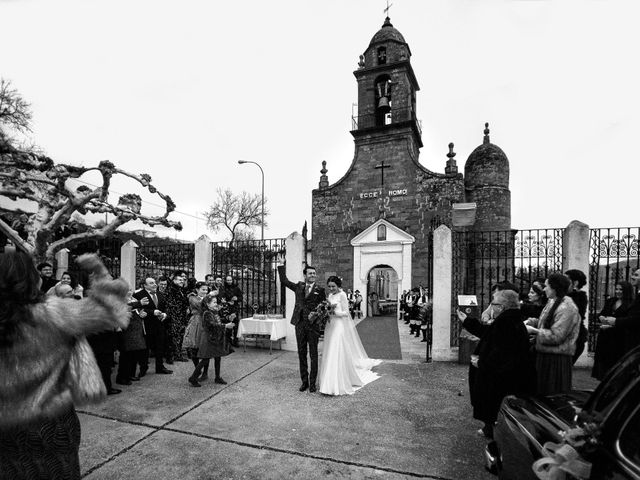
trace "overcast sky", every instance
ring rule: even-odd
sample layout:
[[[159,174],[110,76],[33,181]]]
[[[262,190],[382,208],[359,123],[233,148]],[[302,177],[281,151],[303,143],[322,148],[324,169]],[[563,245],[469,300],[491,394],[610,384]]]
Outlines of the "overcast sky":
[[[120,0],[0,0],[0,76],[10,80],[34,108],[33,139],[56,161],[89,166],[107,158],[123,169],[151,174],[155,185],[174,199],[185,232],[169,235],[192,240],[205,233],[222,240],[222,234],[208,233],[201,215],[213,201],[216,187],[260,193],[260,170],[254,165],[237,165],[237,159],[257,161],[265,170],[265,194],[271,214],[265,238],[285,237],[311,219],[311,190],[318,185],[322,160],[326,160],[331,184],[344,175],[353,159],[354,147],[350,133],[352,105],[357,99],[356,71],[358,59],[384,21],[384,0],[265,1],[261,0],[206,1]],[[640,76],[638,62],[640,3],[636,0],[511,0],[392,0],[390,19],[411,47],[411,61],[420,86],[416,103],[423,133],[420,161],[429,170],[444,172],[448,142],[454,142],[460,172],[471,151],[482,142],[484,122],[490,122],[491,141],[502,148],[510,160],[513,228],[563,227],[576,218],[595,227],[638,226],[638,141],[640,130]],[[130,182],[114,182],[115,191],[131,191]],[[147,202],[146,213],[158,213],[158,208]],[[143,197],[154,204],[158,197]]]

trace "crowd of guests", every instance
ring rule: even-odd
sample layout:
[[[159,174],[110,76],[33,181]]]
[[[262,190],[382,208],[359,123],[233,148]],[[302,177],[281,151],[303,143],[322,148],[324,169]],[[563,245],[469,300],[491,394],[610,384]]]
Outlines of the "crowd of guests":
[[[409,325],[409,335],[418,338],[422,337],[421,342],[427,342],[427,335],[428,325],[432,320],[432,305],[429,299],[425,288],[421,285],[407,290],[403,291],[400,297],[399,306],[400,310],[399,314],[400,318],[405,324]]]
[[[189,281],[184,271],[175,271],[170,277],[146,278],[141,288],[133,291],[124,279],[113,280],[96,254],[83,255],[77,260],[81,272],[87,280],[86,289],[82,287],[70,272],[64,272],[59,281],[54,278],[52,265],[46,262],[36,266],[30,254],[11,250],[0,253],[0,471],[3,478],[22,478],[24,472],[30,472],[29,478],[80,478],[79,456],[80,426],[74,405],[99,400],[104,396],[122,392],[112,384],[112,369],[117,362],[115,383],[126,386],[138,381],[148,373],[150,357],[155,357],[155,374],[173,374],[166,366],[176,361],[193,361],[194,371],[187,381],[195,387],[208,378],[209,360],[214,359],[215,383],[226,384],[220,373],[222,357],[232,352],[232,345],[236,343],[242,292],[229,275],[224,279],[209,274],[204,282]]]
[[[491,305],[476,319],[458,310],[457,314],[464,329],[479,339],[471,358],[469,370],[469,389],[474,418],[483,422],[483,427],[477,432],[491,439],[501,401],[506,395],[524,393],[542,395],[560,394],[571,390],[573,365],[584,350],[588,335],[585,322],[588,300],[583,288],[586,284],[586,276],[581,270],[569,270],[563,274],[559,273],[550,274],[546,279],[539,278],[532,282],[525,299],[521,299],[517,287],[509,282],[500,282],[493,287]],[[592,376],[600,379],[625,353],[640,345],[640,297],[637,293],[640,286],[640,268],[631,275],[631,283],[617,282],[615,297],[608,300],[599,316],[599,330]]]
[[[214,359],[215,383],[225,383],[220,374],[220,356],[217,350],[210,356],[207,347],[208,331],[217,328],[211,324],[209,315],[203,315],[204,311],[215,312],[214,318],[225,327],[224,344],[219,351],[229,353],[238,345],[237,330],[239,319],[239,310],[243,297],[242,292],[231,276],[226,276],[224,282],[221,276],[207,275],[203,283],[189,278],[184,270],[176,270],[170,276],[146,277],[140,289],[128,292],[127,300],[131,314],[127,329],[107,330],[87,336],[109,396],[123,392],[113,384],[128,386],[144,377],[149,369],[149,359],[154,358],[155,374],[173,374],[167,365],[191,360],[199,370],[196,378],[192,376],[188,381],[194,386],[200,386],[199,381],[208,379],[209,357]],[[45,262],[37,266],[42,281],[40,290],[44,295],[79,299],[83,298],[83,289],[69,272],[64,272],[58,282],[53,277],[53,267]],[[112,379],[113,369],[117,364],[115,383]],[[217,307],[210,306],[213,302],[218,303]],[[200,328],[206,322],[207,328]]]

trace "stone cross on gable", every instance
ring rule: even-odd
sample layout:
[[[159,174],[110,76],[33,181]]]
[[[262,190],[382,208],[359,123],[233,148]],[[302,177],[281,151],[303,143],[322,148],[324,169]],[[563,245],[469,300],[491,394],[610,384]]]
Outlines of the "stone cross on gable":
[[[381,170],[381,188],[384,189],[384,170],[387,168],[392,168],[392,166],[390,165],[385,165],[384,160],[383,160],[380,165],[376,165],[375,168]]]

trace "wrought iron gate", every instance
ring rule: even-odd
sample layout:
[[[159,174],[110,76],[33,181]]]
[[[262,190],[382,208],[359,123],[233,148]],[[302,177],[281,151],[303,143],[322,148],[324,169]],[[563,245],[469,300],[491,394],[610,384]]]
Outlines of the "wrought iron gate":
[[[88,276],[85,272],[78,269],[76,262],[77,257],[86,253],[96,253],[100,258],[107,269],[113,278],[119,277],[121,273],[120,267],[122,240],[117,237],[103,238],[85,241],[71,248],[69,254],[69,271],[82,286],[86,288],[90,285]]]
[[[453,231],[452,236],[453,252],[452,293],[451,346],[457,346],[461,327],[456,314],[457,304],[457,296],[461,294],[476,295],[481,313],[491,301],[491,287],[500,281],[509,281],[519,288],[521,295],[526,293],[534,279],[538,277],[546,278],[550,273],[561,272],[563,256],[562,251],[563,229],[535,229],[528,230],[487,231],[483,232],[467,231]]]
[[[224,279],[229,274],[243,291],[243,300],[240,309],[241,317],[247,317],[256,313],[261,314],[285,314],[285,291],[281,289],[276,266],[284,264],[285,256],[285,238],[279,239],[236,241],[231,245],[227,242],[212,242],[212,258],[211,273]]]
[[[588,347],[590,352],[595,351],[595,345],[597,329],[597,318],[604,305],[605,301],[614,294],[615,286],[618,281],[629,281],[630,276],[636,269],[640,268],[640,257],[638,251],[638,240],[640,236],[640,227],[626,227],[624,228],[603,228],[590,230],[590,253],[591,257],[589,272],[589,338]]]
[[[184,270],[189,278],[194,277],[195,244],[191,243],[176,243],[178,244],[154,245],[146,245],[138,248],[136,258],[136,280],[140,287],[146,278],[151,277],[157,280],[161,276],[170,276],[175,270]]]

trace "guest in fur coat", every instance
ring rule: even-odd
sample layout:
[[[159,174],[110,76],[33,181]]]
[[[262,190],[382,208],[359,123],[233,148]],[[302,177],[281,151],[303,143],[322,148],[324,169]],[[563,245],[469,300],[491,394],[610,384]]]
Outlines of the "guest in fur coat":
[[[40,291],[41,280],[30,255],[19,252],[0,253],[0,473],[2,478],[21,479],[80,479],[78,451],[80,442],[80,424],[74,408],[71,390],[67,375],[69,362],[77,338],[93,332],[127,326],[129,315],[126,299],[128,287],[124,279],[112,280],[96,255],[83,255],[78,260],[79,266],[92,274],[93,281],[87,298],[80,300],[50,296],[45,299]]]

